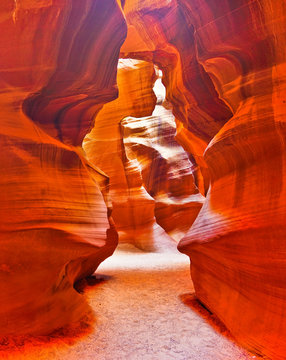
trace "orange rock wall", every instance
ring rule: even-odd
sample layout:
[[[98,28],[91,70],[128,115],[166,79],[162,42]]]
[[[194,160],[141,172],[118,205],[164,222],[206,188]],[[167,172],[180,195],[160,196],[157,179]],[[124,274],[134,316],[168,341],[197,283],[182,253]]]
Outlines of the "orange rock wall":
[[[286,110],[285,103],[285,47],[279,45],[285,43],[285,2],[276,1],[242,2],[238,4],[227,2],[224,7],[217,7],[215,1],[201,2],[197,3],[204,9],[198,17],[195,9],[185,2],[185,10],[190,12],[196,28],[196,36],[198,47],[198,58],[206,70],[211,74],[219,94],[235,114],[218,133],[208,146],[204,156],[210,172],[211,186],[206,202],[194,225],[180,244],[180,250],[190,255],[192,263],[192,277],[195,284],[197,295],[208,307],[218,315],[242,344],[260,353],[265,354],[274,359],[286,358],[286,329],[285,314],[286,308],[285,267],[285,211],[286,197],[283,181],[285,174],[285,135],[284,126]]]
[[[0,79],[1,89],[0,98],[1,176],[0,239],[1,243],[0,264],[0,334],[31,333],[36,334],[49,333],[54,329],[81,318],[89,311],[81,296],[74,289],[72,284],[80,278],[93,273],[101,261],[112,254],[117,244],[117,236],[107,212],[108,179],[105,174],[93,168],[82,155],[81,142],[91,125],[94,115],[104,104],[117,96],[116,79],[118,53],[126,34],[126,27],[120,6],[115,0],[97,1],[91,0],[71,1],[2,0],[0,6]]]
[[[219,130],[224,123],[232,116],[232,112],[228,105],[220,99],[210,76],[199,62],[196,55],[196,43],[194,35],[194,26],[190,22],[189,15],[178,1],[139,1],[128,0],[124,8],[128,25],[128,31],[127,38],[121,49],[122,56],[150,59],[163,70],[163,82],[167,90],[167,99],[173,106],[173,110],[177,123],[177,133],[176,138],[192,157],[193,162],[197,164],[197,184],[204,195],[208,188],[208,170],[203,158],[203,153],[208,143]]]
[[[191,257],[192,276],[198,298],[221,319],[244,346],[275,359],[284,359],[286,352],[285,312],[286,308],[285,267],[285,190],[283,185],[285,162],[285,139],[284,122],[286,110],[285,89],[285,2],[277,0],[247,1],[188,0],[162,1],[126,2],[127,21],[131,30],[122,49],[123,54],[152,59],[163,69],[168,98],[173,105],[177,121],[178,139],[195,159],[201,168],[205,180],[208,171],[210,178],[210,186],[205,203],[194,224],[179,245],[179,249]],[[175,96],[177,88],[181,89],[181,97]],[[175,76],[173,68],[178,70]]]

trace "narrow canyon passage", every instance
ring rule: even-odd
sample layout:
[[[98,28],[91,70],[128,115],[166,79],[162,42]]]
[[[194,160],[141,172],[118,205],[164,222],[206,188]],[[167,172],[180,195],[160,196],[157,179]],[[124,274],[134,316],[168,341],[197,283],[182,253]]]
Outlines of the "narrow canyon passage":
[[[286,0],[0,0],[0,359],[27,360],[71,360],[148,359],[223,360],[252,359],[258,356],[273,360],[286,360],[286,185],[286,21]]]
[[[96,278],[91,278],[80,286],[95,315],[95,322],[89,335],[71,346],[64,345],[66,338],[60,338],[61,346],[47,347],[33,345],[32,349],[19,347],[19,351],[8,359],[27,360],[45,360],[49,359],[62,360],[177,360],[248,360],[257,358],[237,346],[229,337],[228,333],[215,317],[211,315],[193,299],[194,289],[189,274],[189,261],[187,256],[180,254],[175,248],[166,252],[148,253],[139,250],[128,244],[121,244],[113,256],[102,263],[96,273]]]

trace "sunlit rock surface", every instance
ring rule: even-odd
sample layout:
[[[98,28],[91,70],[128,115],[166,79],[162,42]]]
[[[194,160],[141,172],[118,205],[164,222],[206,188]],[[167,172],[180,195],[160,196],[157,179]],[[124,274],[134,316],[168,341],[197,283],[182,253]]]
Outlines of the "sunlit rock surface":
[[[97,117],[93,129],[86,137],[83,146],[87,157],[92,164],[100,168],[110,177],[110,193],[113,209],[112,213],[119,235],[120,241],[132,243],[145,250],[156,250],[156,239],[164,238],[167,243],[171,240],[156,223],[154,215],[154,200],[143,187],[141,172],[136,160],[131,160],[127,158],[124,146],[122,133],[119,122],[128,115],[140,117],[146,115],[151,115],[156,103],[156,97],[152,90],[155,79],[155,73],[153,64],[142,61],[123,60],[119,61],[118,77],[119,97],[104,107]]]
[[[112,215],[119,234],[119,241],[132,243],[145,250],[157,249],[161,246],[167,246],[172,241],[158,224],[162,227],[176,239],[181,238],[186,232],[197,215],[204,198],[199,194],[192,197],[198,191],[194,183],[192,172],[192,166],[185,152],[174,140],[175,130],[175,122],[171,111],[166,109],[162,106],[157,106],[152,116],[148,117],[142,116],[151,115],[155,107],[157,99],[152,89],[155,81],[155,74],[153,62],[126,59],[120,60],[118,74],[119,98],[110,103],[105,105],[96,118],[93,130],[86,136],[83,147],[90,162],[104,171],[110,178],[110,191],[113,208]],[[184,210],[186,216],[180,216]]]
[[[83,137],[91,126],[93,117],[103,104],[116,97],[116,73],[118,53],[126,33],[126,27],[120,7],[115,0],[49,1],[15,1],[1,0],[0,9],[0,79],[1,91],[0,96],[1,178],[0,234],[1,238],[0,267],[0,334],[48,333],[56,328],[77,320],[88,312],[88,307],[73,287],[74,282],[82,277],[93,273],[101,261],[112,254],[117,244],[117,236],[109,222],[107,203],[108,178],[101,171],[92,168],[82,156],[80,145]]]
[[[157,223],[163,227],[174,239],[179,240],[187,231],[195,219],[204,201],[204,197],[199,192],[195,184],[193,174],[193,167],[186,153],[183,149],[175,140],[176,127],[174,117],[166,102],[161,105],[159,104],[164,101],[164,88],[159,78],[155,83],[154,90],[159,102],[151,117],[137,118],[126,117],[121,123],[123,133],[125,150],[128,158],[138,162],[142,176],[143,183],[146,190],[155,199],[155,215]]]

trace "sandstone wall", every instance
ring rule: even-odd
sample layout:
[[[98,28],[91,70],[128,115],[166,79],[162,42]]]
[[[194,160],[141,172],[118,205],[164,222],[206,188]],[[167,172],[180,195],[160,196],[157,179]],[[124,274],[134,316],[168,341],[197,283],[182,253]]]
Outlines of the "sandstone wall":
[[[286,304],[285,273],[285,188],[283,184],[285,163],[285,133],[284,128],[285,110],[285,3],[279,0],[247,1],[188,0],[167,1],[126,2],[127,21],[131,30],[122,49],[124,55],[136,54],[139,58],[150,58],[163,69],[163,80],[167,89],[167,97],[173,105],[177,123],[177,138],[195,160],[200,169],[204,188],[210,176],[210,186],[205,203],[194,224],[179,245],[179,249],[191,257],[192,276],[198,298],[222,320],[242,344],[254,351],[278,359],[285,358],[285,308]]]
[[[183,10],[189,13],[196,29],[197,55],[200,62],[210,74],[221,98],[231,108],[234,115],[221,129],[209,144],[204,155],[210,173],[211,185],[205,204],[195,223],[178,248],[190,255],[192,264],[192,277],[195,284],[197,296],[213,311],[218,315],[241,343],[253,350],[267,355],[274,359],[286,358],[286,329],[285,316],[286,304],[285,271],[285,189],[283,185],[285,174],[285,68],[285,17],[285,3],[278,1],[243,1],[236,3],[226,0],[222,6],[218,7],[215,1],[198,1],[196,5],[202,9],[199,16],[196,7],[182,1]]]
[[[86,0],[53,1],[19,0],[2,0],[0,6],[0,82],[1,86],[0,101],[1,172],[0,181],[1,192],[0,225],[1,246],[0,263],[0,334],[22,333],[45,334],[72,321],[76,321],[88,312],[87,306],[72,285],[80,278],[93,273],[101,261],[112,254],[117,244],[117,236],[107,212],[108,177],[88,164],[82,155],[81,142],[91,125],[94,115],[104,104],[117,96],[116,79],[118,52],[126,34],[126,26],[120,7],[115,0],[96,1]]]

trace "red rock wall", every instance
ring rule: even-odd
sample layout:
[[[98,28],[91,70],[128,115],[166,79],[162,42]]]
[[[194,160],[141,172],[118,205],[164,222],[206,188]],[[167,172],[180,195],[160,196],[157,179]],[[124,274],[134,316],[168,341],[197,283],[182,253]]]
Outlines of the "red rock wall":
[[[1,169],[0,184],[1,189],[0,226],[1,245],[0,264],[0,334],[29,333],[38,334],[47,333],[58,327],[77,320],[88,312],[87,305],[73,287],[74,282],[80,278],[93,273],[101,261],[112,254],[117,244],[117,238],[106,208],[108,180],[105,174],[93,168],[83,157],[79,145],[90,127],[94,116],[104,103],[116,97],[117,93],[115,85],[118,54],[126,33],[126,25],[120,8],[115,0],[49,1],[24,0],[18,1],[2,0],[0,6],[0,81],[1,85],[0,104]]]
[[[200,62],[210,74],[223,101],[231,108],[234,115],[221,129],[208,146],[204,156],[210,172],[211,185],[207,200],[193,226],[179,246],[180,250],[190,255],[192,264],[192,273],[197,295],[208,307],[218,315],[242,344],[255,351],[265,354],[274,359],[284,359],[286,352],[286,324],[285,320],[286,302],[285,271],[285,189],[283,185],[285,174],[285,133],[284,126],[286,109],[285,104],[285,44],[285,3],[278,1],[244,1],[238,2],[226,1],[219,7],[216,1],[197,1],[191,4],[182,0],[182,8],[189,13],[196,29],[197,55]]]
[[[285,110],[285,2],[277,0],[249,1],[188,0],[167,1],[126,2],[127,21],[131,30],[122,49],[125,56],[129,56],[133,52],[142,58],[149,57],[163,69],[168,98],[174,107],[173,111],[176,116],[179,140],[197,162],[206,182],[207,171],[210,177],[210,188],[207,195],[207,200],[194,224],[179,245],[179,249],[190,256],[192,265],[192,276],[198,298],[217,314],[242,344],[256,352],[264,354],[274,359],[284,359],[286,352],[285,312],[286,308],[285,267],[285,193],[283,183],[285,163],[285,133],[284,128]]]
[[[198,61],[196,54],[196,44],[194,36],[194,27],[190,22],[188,13],[182,11],[182,6],[178,6],[177,1],[159,1],[155,3],[150,1],[139,2],[131,1],[126,2],[124,10],[128,25],[128,33],[127,38],[121,49],[121,57],[133,57],[152,61],[163,70],[163,82],[167,90],[167,99],[173,106],[173,110],[177,123],[177,133],[176,138],[192,157],[193,162],[197,164],[197,184],[204,195],[208,188],[208,170],[203,158],[203,153],[208,143],[228,119],[232,116],[232,112],[226,103],[221,100],[209,75]]]

